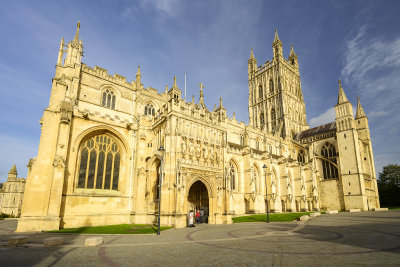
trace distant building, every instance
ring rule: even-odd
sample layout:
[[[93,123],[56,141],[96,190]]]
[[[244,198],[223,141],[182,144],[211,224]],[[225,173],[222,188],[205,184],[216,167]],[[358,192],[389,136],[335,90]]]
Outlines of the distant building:
[[[248,60],[249,110],[249,124],[237,121],[234,115],[229,118],[220,98],[219,105],[209,111],[204,102],[204,85],[200,83],[200,99],[185,101],[174,77],[173,85],[160,92],[141,83],[140,66],[134,81],[128,82],[126,78],[118,74],[110,75],[106,69],[96,66],[92,68],[82,62],[83,47],[78,28],[74,39],[66,44],[62,38],[51,90],[50,100],[41,120],[42,130],[37,158],[30,161],[25,197],[17,231],[50,230],[83,226],[128,223],[155,223],[158,215],[158,207],[161,202],[161,224],[184,228],[189,210],[202,208],[207,212],[209,224],[232,223],[232,216],[253,213],[265,213],[268,205],[272,212],[326,210],[372,209],[379,208],[379,202],[368,120],[358,100],[356,117],[339,81],[335,122],[309,129],[300,79],[298,58],[292,46],[288,59],[283,57],[282,44],[276,32],[273,44],[273,58],[258,66],[252,50]],[[164,155],[159,150],[160,146],[166,149]]]
[[[16,165],[14,164],[8,174],[7,182],[3,183],[0,192],[0,213],[14,216],[19,217],[21,213],[21,209],[22,205],[24,192],[25,188],[25,182],[26,182],[25,178],[17,178],[17,172]]]

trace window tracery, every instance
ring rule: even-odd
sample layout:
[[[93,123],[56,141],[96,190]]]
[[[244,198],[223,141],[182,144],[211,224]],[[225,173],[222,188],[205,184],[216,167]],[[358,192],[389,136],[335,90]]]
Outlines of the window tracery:
[[[303,163],[305,163],[305,159],[304,150],[299,150],[297,157],[298,162]]]
[[[97,135],[90,138],[82,144],[80,151],[78,181],[77,188],[94,189],[118,190],[120,163],[121,156],[120,155],[120,150],[118,145],[113,138],[106,134],[100,134],[102,135]]]
[[[323,175],[324,179],[336,179],[339,177],[338,174],[338,170],[336,166],[335,166],[337,162],[336,157],[336,150],[333,144],[326,142],[323,146],[321,150],[321,156],[325,159],[322,159]]]
[[[148,115],[153,116],[155,115],[155,110],[152,104],[151,105],[150,103],[146,105],[144,109],[144,115]]]
[[[102,101],[101,105],[104,107],[110,108],[111,109],[115,109],[115,107],[116,97],[113,91],[109,89],[107,89],[103,92],[102,97]]]

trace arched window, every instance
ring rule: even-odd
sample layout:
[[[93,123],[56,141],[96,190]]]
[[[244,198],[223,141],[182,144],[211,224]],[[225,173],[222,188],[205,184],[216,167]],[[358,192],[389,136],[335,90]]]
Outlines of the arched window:
[[[119,146],[112,137],[106,134],[100,134],[102,135],[97,135],[90,138],[82,144],[80,151],[78,181],[77,188],[95,189],[118,190],[120,163],[121,156]]]
[[[243,146],[244,146],[244,136],[242,133],[240,136],[240,145]]]
[[[298,162],[303,163],[305,163],[305,159],[304,150],[299,150],[297,157]]]
[[[324,179],[337,179],[338,177],[338,170],[336,166],[337,161],[336,158],[336,152],[335,148],[333,144],[326,142],[323,146],[321,150],[321,156],[325,159],[322,159],[322,163]]]
[[[262,112],[260,115],[260,127],[263,128],[265,124],[264,115]]]
[[[155,110],[152,104],[151,105],[150,103],[146,105],[144,111],[144,115],[148,115],[153,116],[155,115]]]
[[[259,150],[260,149],[260,145],[258,144],[260,144],[258,138],[256,141],[256,149]]]
[[[229,164],[229,170],[231,181],[231,190],[235,190],[236,188],[236,184],[238,176],[238,174],[237,169],[235,164],[231,161]]]
[[[103,92],[102,97],[102,103],[101,105],[108,108],[115,109],[116,96],[112,90],[107,89]]]
[[[272,108],[271,111],[271,117],[272,129],[275,130],[276,122],[276,113],[274,108]]]
[[[274,90],[274,84],[272,79],[270,79],[269,84],[269,90],[271,94]]]
[[[259,87],[259,98],[263,98],[263,88],[261,84]]]

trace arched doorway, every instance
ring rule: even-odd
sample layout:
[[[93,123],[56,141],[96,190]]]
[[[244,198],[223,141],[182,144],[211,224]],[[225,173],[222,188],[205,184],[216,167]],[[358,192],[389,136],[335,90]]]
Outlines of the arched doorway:
[[[188,196],[189,210],[193,210],[194,212],[197,210],[203,210],[204,214],[202,218],[202,222],[204,223],[208,223],[209,209],[209,199],[207,187],[200,181],[195,181],[190,188]]]

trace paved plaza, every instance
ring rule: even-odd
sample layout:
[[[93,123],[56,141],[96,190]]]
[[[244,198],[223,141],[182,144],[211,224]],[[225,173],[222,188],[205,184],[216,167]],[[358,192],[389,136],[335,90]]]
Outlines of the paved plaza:
[[[0,220],[0,254],[2,266],[168,266],[400,266],[400,211],[386,211],[384,212],[371,212],[343,213],[328,215],[322,215],[304,222],[270,223],[244,223],[229,225],[199,225],[195,228],[173,229],[161,232],[161,236],[151,235],[95,235],[104,237],[104,244],[98,247],[84,247],[85,239],[94,235],[64,234],[22,234],[29,236],[29,243],[13,248],[7,246],[8,237],[15,236],[16,220]],[[63,236],[65,245],[54,247],[43,247],[43,239],[55,236]]]

